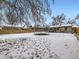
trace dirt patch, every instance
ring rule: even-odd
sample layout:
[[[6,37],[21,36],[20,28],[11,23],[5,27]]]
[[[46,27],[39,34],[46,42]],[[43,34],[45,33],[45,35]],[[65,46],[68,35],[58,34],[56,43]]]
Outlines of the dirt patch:
[[[34,35],[49,35],[49,33],[43,32],[37,32],[39,33],[34,33]]]

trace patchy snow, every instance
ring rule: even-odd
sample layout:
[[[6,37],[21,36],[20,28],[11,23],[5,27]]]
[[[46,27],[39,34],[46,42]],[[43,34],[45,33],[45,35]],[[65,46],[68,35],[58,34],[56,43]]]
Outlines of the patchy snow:
[[[8,41],[2,40],[4,41],[0,42],[0,59],[79,59],[79,47],[77,39],[73,34],[67,33],[49,33],[49,35],[44,35],[38,36],[40,35],[34,35],[34,33],[26,33],[22,34],[12,34],[4,35],[0,35],[0,39],[18,39],[14,41]]]
[[[71,26],[72,28],[72,25],[70,24],[64,24],[60,25],[54,25],[49,27],[51,28],[55,27],[53,28],[58,27],[64,27]]]
[[[0,39],[3,39],[1,40],[6,39],[15,39],[19,38],[23,38],[27,37],[25,38],[33,36],[33,33],[24,33],[18,34],[20,33],[16,34],[6,34],[8,35],[4,34],[0,35]]]

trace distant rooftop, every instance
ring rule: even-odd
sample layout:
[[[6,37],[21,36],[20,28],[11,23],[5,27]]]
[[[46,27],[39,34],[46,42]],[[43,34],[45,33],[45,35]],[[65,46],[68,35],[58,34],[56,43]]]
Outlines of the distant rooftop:
[[[15,25],[0,25],[0,27],[21,27],[23,26]]]
[[[79,28],[79,26],[74,24],[71,26],[74,27]]]
[[[61,25],[54,25],[49,27],[62,27],[69,26],[73,26],[70,24],[65,24]]]

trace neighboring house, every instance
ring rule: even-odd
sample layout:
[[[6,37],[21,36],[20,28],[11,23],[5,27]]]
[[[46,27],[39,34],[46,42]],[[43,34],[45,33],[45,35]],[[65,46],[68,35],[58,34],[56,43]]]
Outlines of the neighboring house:
[[[66,24],[68,25],[62,25],[50,26],[49,32],[64,32],[69,33],[67,32],[72,32],[72,25],[70,24]]]

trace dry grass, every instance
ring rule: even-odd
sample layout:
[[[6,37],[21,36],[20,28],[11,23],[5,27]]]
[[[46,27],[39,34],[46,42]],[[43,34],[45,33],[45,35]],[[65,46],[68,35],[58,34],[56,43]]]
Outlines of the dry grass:
[[[21,33],[26,33],[29,32],[27,33],[31,32],[35,32],[33,31],[28,29],[22,30],[23,29],[14,30],[16,29],[13,29],[9,30],[0,30],[0,34],[10,34]]]
[[[77,38],[79,41],[79,33],[75,34],[74,34]]]

